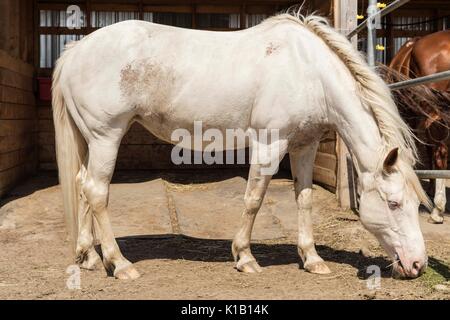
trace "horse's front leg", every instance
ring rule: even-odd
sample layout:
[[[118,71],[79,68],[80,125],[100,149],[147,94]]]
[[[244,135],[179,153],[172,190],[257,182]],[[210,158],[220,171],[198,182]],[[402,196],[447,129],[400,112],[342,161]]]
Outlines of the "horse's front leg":
[[[446,202],[446,180],[444,179],[436,179],[435,182],[435,193],[433,201],[434,203],[434,207],[430,216],[430,222],[437,224],[442,224],[444,220],[443,213],[445,212]]]
[[[278,168],[279,163],[286,153],[287,144],[287,140],[280,140],[270,144],[262,144],[255,140],[252,143],[252,158],[244,200],[245,204],[245,208],[241,218],[242,224],[233,241],[232,246],[232,253],[236,262],[236,268],[240,271],[248,273],[254,273],[262,271],[251,252],[250,247],[251,234],[256,215],[260,208],[269,183]],[[270,154],[270,158],[265,158],[262,154]]]
[[[446,179],[436,179],[435,182],[434,207],[430,216],[430,222],[434,223],[439,224],[443,223],[444,219],[443,214],[445,212],[446,204]],[[446,145],[441,142],[435,149],[433,155],[434,162],[435,166],[438,170],[445,170],[447,167],[447,161],[448,149]]]
[[[303,262],[304,269],[311,273],[322,274],[329,274],[330,270],[316,251],[313,236],[313,229],[311,217],[312,205],[312,187],[313,165],[318,145],[318,142],[294,152],[290,152],[290,157],[291,169],[294,181],[295,195],[298,208],[298,252]]]
[[[260,272],[262,271],[251,252],[250,245],[251,235],[256,215],[260,208],[268,185],[272,176],[261,174],[261,165],[257,164],[252,164],[250,168],[248,181],[244,199],[245,207],[241,220],[241,227],[235,236],[232,246],[232,251],[236,264],[236,268],[240,271],[251,273]]]

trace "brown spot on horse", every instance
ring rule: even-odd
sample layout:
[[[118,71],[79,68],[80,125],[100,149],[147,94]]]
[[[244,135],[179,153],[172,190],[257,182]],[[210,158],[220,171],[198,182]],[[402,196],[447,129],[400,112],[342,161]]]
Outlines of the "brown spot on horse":
[[[274,43],[270,42],[268,46],[266,48],[266,56],[270,56],[271,55],[276,51],[279,49],[280,45],[275,45]]]
[[[123,98],[128,100],[132,103],[139,106],[166,105],[171,94],[175,79],[173,70],[170,68],[154,62],[148,59],[144,59],[142,60],[137,60],[127,64],[120,72],[120,81],[119,85]]]

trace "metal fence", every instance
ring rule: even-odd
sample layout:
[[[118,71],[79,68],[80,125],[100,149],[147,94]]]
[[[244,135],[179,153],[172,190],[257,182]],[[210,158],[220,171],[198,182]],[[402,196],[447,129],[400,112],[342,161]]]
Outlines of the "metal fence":
[[[376,34],[373,31],[373,23],[376,16],[382,17],[408,3],[411,0],[396,0],[384,9],[372,14],[352,31],[346,35],[350,39],[361,31],[367,28],[368,30],[368,36],[367,47],[369,64],[374,65],[375,50],[374,46]],[[402,81],[388,85],[391,90],[398,90],[423,84],[445,80],[450,79],[450,70],[448,71],[442,72],[431,75],[408,80]],[[417,170],[415,171],[419,178],[426,179],[450,179],[450,170]],[[377,1],[372,1],[368,3],[373,5]],[[370,15],[370,10],[368,10],[368,11]]]

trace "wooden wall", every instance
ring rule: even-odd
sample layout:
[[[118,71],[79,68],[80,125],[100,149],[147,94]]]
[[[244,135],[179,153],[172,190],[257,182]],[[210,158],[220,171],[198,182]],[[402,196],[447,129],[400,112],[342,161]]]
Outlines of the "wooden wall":
[[[0,198],[12,187],[37,169],[37,111],[35,106],[34,79],[35,68],[30,63],[33,59],[33,13],[32,2],[23,0],[19,1],[4,0],[0,2]]]
[[[324,186],[328,189],[334,191],[336,187],[337,183],[337,164],[336,141],[336,133],[333,131],[326,134],[319,146],[316,157],[313,169],[313,178],[315,182],[320,184]]]
[[[170,157],[172,146],[158,139],[151,134],[140,125],[135,123],[130,129],[123,139],[119,151],[116,169],[123,170],[138,170],[161,169],[172,169],[177,167],[171,163]],[[56,163],[54,129],[51,111],[51,108],[48,103],[38,102],[39,158],[39,168],[43,170],[57,170]]]

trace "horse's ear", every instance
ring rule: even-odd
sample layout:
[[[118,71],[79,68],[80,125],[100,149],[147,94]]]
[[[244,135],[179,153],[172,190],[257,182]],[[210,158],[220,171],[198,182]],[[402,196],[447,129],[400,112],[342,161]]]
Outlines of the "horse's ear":
[[[387,174],[391,173],[393,171],[393,167],[397,161],[398,159],[398,147],[391,150],[386,157],[383,164],[383,172]]]

